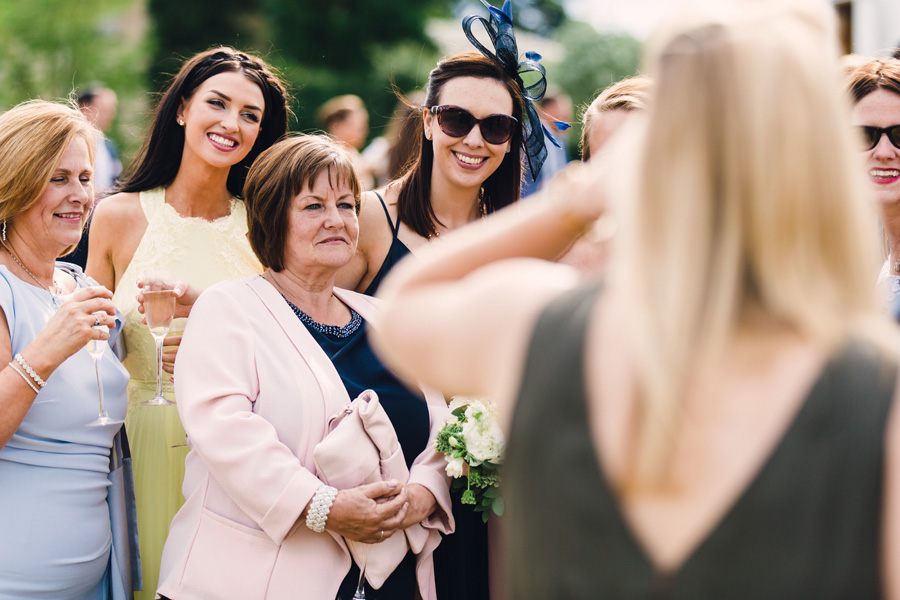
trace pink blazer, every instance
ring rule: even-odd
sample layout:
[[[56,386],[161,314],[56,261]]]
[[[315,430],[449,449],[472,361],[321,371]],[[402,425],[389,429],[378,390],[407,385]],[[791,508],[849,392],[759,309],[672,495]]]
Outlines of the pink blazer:
[[[175,382],[179,413],[190,441],[183,491],[186,501],[173,520],[163,553],[158,592],[175,600],[213,599],[230,600],[333,600],[352,562],[343,538],[329,532],[315,534],[297,519],[322,483],[317,477],[312,449],[324,437],[327,419],[351,401],[333,365],[281,296],[263,277],[257,275],[243,280],[218,283],[203,293],[192,311],[177,358]],[[442,395],[426,392],[431,421],[430,444],[414,461],[408,482],[422,484],[434,494],[439,508],[424,523],[429,536],[417,559],[417,579],[423,599],[435,600],[432,553],[440,541],[440,532],[451,533],[454,526],[444,459],[434,451],[431,443],[449,413]],[[334,293],[372,326],[378,300],[337,288]]]

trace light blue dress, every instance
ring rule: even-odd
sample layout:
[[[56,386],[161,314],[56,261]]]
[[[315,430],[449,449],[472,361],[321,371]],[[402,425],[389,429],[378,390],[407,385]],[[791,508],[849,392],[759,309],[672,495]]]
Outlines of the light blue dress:
[[[0,452],[0,599],[39,598],[58,600],[99,600],[109,597],[111,532],[107,494],[110,447],[120,424],[88,428],[100,411],[93,362],[85,348],[70,356],[48,379],[15,434]],[[0,301],[11,335],[12,355],[23,351],[35,338],[55,311],[48,292],[17,277],[0,265]],[[122,421],[125,415],[128,373],[108,347],[100,362],[105,404],[111,418]],[[58,266],[77,272],[78,287],[90,285],[78,268],[61,262]]]

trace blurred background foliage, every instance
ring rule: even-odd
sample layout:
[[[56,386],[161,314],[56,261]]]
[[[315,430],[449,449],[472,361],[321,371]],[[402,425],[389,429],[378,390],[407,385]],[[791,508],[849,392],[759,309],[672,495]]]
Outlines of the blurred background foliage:
[[[139,147],[155,101],[155,93],[163,90],[186,57],[215,45],[231,45],[263,56],[285,76],[291,89],[295,118],[290,127],[300,132],[316,129],[313,115],[317,107],[332,96],[354,92],[363,98],[369,107],[372,137],[381,135],[398,102],[393,87],[406,95],[421,87],[442,52],[440,40],[429,39],[427,23],[446,19],[458,25],[463,14],[487,14],[481,3],[470,0],[323,0],[318,2],[289,0],[0,0],[0,110],[30,98],[64,98],[73,90],[98,81],[116,90],[120,100],[118,116],[110,135],[118,144],[126,162]],[[588,103],[601,87],[637,71],[641,45],[628,35],[600,33],[588,24],[568,19],[563,0],[517,0],[513,5],[516,30],[534,32],[560,48],[556,61],[545,60],[549,80],[570,95],[576,108]]]

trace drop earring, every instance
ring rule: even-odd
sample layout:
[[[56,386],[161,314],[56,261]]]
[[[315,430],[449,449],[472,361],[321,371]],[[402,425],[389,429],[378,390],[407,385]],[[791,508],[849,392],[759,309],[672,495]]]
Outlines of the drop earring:
[[[0,235],[0,240],[1,238],[3,242],[6,242],[7,236],[6,237],[7,229],[7,222],[5,219],[2,224],[2,235]]]

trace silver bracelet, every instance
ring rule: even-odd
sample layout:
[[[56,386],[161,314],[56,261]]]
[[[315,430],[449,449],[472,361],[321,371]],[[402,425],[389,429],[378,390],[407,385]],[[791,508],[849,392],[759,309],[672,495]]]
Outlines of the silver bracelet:
[[[336,488],[323,484],[317,489],[309,507],[306,518],[306,526],[313,531],[317,533],[323,532],[334,500],[338,492]]]
[[[17,353],[14,358],[24,370],[34,381],[40,388],[44,388],[46,386],[46,382],[41,378],[25,360],[23,356],[19,353]]]
[[[28,376],[17,367],[16,363],[12,362],[9,362],[9,366],[11,366],[15,372],[19,374],[24,380],[33,390],[36,394],[40,391],[32,382]]]

